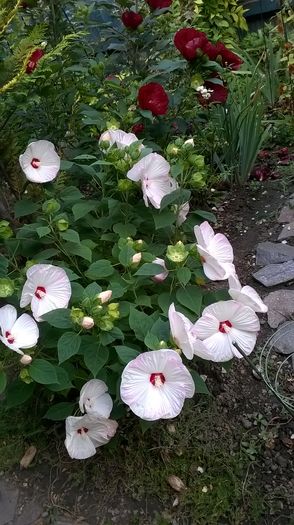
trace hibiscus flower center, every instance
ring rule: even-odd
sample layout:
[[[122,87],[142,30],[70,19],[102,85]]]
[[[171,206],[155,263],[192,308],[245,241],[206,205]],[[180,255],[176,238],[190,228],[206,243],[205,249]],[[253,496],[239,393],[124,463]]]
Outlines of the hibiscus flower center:
[[[232,323],[228,320],[227,320],[219,323],[219,331],[222,333],[229,333],[231,328],[232,328]]]
[[[156,373],[152,373],[150,376],[150,382],[151,382],[153,386],[157,387],[161,387],[165,382],[166,381],[165,377],[162,373],[158,373],[158,372]]]
[[[7,341],[9,344],[13,344],[15,339],[14,338],[9,331],[7,331],[5,332],[5,336],[7,340]]]
[[[33,158],[31,162],[31,166],[36,169],[39,168],[39,167],[41,163],[39,159],[35,158]]]
[[[39,298],[37,299],[42,299],[46,294],[46,289],[42,286],[38,286],[35,291],[34,293],[35,297]]]
[[[82,435],[87,433],[88,432],[88,428],[84,427],[82,427],[78,429],[77,432],[78,434]]]

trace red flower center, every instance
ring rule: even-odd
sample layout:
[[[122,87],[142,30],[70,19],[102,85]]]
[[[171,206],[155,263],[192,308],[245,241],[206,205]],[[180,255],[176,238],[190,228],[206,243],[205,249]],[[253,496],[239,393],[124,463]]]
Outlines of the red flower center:
[[[165,377],[162,373],[156,372],[158,373],[152,373],[150,376],[150,382],[151,382],[153,386],[157,387],[161,387],[165,382],[166,381]]]
[[[35,291],[34,293],[35,297],[39,298],[37,299],[42,299],[46,294],[46,289],[42,286],[38,286]]]
[[[5,332],[5,336],[7,340],[7,341],[9,344],[13,344],[15,339],[14,338],[9,331],[7,331]]]
[[[36,158],[33,158],[31,162],[31,166],[36,169],[40,166],[40,160]]]
[[[232,323],[228,320],[227,320],[219,323],[219,331],[222,333],[228,333],[232,327]]]
[[[81,434],[86,433],[88,432],[88,428],[84,427],[82,427],[78,429],[77,432],[78,434],[83,435]]]

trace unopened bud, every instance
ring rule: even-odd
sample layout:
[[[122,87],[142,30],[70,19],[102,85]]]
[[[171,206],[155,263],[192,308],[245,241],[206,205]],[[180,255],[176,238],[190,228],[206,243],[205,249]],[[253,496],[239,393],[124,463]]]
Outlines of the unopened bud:
[[[56,223],[57,229],[62,232],[67,230],[69,227],[69,222],[65,219],[59,219]]]
[[[189,254],[185,246],[182,242],[183,241],[179,241],[174,245],[169,245],[167,249],[167,258],[173,262],[176,263],[180,263],[184,262]]]
[[[51,199],[46,201],[45,201],[42,206],[42,208],[43,212],[50,215],[51,214],[55,213],[60,210],[60,205],[56,199]]]
[[[191,138],[187,140],[184,142],[184,145],[189,146],[194,147],[195,143],[194,145],[194,141],[193,138]]]
[[[107,290],[98,294],[98,298],[101,302],[103,304],[107,302],[111,299],[112,295],[112,291],[111,290]]]
[[[112,303],[108,305],[108,313],[110,317],[112,320],[119,319],[120,315],[119,308],[119,303]]]
[[[100,329],[104,331],[108,331],[112,330],[113,326],[114,326],[112,321],[111,320],[108,316],[104,316],[100,321],[99,325]]]
[[[88,330],[92,328],[93,328],[94,324],[95,324],[93,318],[91,317],[86,316],[82,318],[81,323],[82,328]]]
[[[0,297],[3,298],[13,295],[15,287],[14,285],[14,281],[9,278],[1,278],[0,281]]]
[[[21,364],[26,365],[27,365],[31,364],[32,360],[32,357],[29,355],[24,354],[21,358],[20,361]]]
[[[1,220],[0,223],[0,238],[4,240],[8,239],[13,236],[13,231],[10,226],[9,222],[5,220]]]
[[[140,252],[135,254],[134,254],[131,260],[132,263],[135,264],[139,264],[142,258],[142,253]]]

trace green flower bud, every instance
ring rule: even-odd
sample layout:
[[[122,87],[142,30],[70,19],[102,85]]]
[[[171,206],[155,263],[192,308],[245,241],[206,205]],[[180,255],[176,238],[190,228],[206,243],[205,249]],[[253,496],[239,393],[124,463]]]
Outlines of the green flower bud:
[[[203,170],[205,167],[205,160],[203,155],[201,155],[191,154],[188,159],[190,164],[199,170]]]
[[[37,261],[35,260],[27,260],[27,261],[24,268],[24,272],[25,274],[27,270],[36,264],[37,264]]]
[[[97,304],[99,305],[94,306],[91,310],[92,315],[96,316],[96,317],[100,315],[103,311],[103,306],[101,304]]]
[[[66,231],[69,227],[69,222],[65,219],[60,219],[55,223],[57,228],[60,232]]]
[[[3,298],[13,295],[15,287],[14,285],[14,281],[8,278],[1,278],[0,281],[0,297]]]
[[[180,263],[184,262],[189,254],[189,253],[182,241],[178,241],[175,245],[170,245],[168,246],[166,255],[169,260],[175,263]]]
[[[46,201],[45,201],[42,206],[42,209],[44,213],[50,215],[60,210],[60,206],[59,202],[55,199],[50,199]]]
[[[197,73],[192,77],[191,82],[191,88],[197,90],[197,88],[203,85],[204,81],[202,77],[199,73]]]
[[[110,142],[109,142],[105,140],[100,142],[99,141],[99,145],[102,150],[108,150],[110,146]]]
[[[72,307],[71,309],[70,316],[71,320],[75,323],[80,325],[82,320],[84,317],[84,312],[79,308]]]
[[[133,248],[136,250],[141,250],[139,251],[146,249],[147,247],[147,246],[146,242],[141,239],[140,239],[136,241],[135,241],[133,245]]]
[[[119,160],[115,163],[115,167],[118,171],[122,173],[126,173],[128,171],[129,167],[129,162],[127,160],[123,159],[120,160]]]
[[[192,181],[190,181],[193,188],[200,188],[198,189],[205,187],[206,184],[202,174],[201,172],[197,172],[193,174],[192,173],[191,180]]]
[[[167,343],[163,340],[162,339],[159,343],[159,349],[167,349],[168,347]]]
[[[116,320],[114,319],[119,319],[120,315],[119,308],[119,303],[111,303],[110,305],[109,303],[107,310],[108,310],[108,314],[111,319]]]
[[[126,192],[131,191],[134,187],[134,183],[128,179],[122,179],[118,181],[118,190],[122,192]]]
[[[4,239],[3,240],[11,238],[13,235],[13,231],[10,226],[9,222],[5,220],[1,220],[0,223],[0,239]]]
[[[184,140],[181,138],[177,138],[174,143],[176,146],[181,147],[183,146]]]
[[[175,143],[172,143],[167,146],[166,153],[171,157],[175,157],[179,155],[180,149]]]
[[[29,370],[28,368],[24,368],[20,371],[19,376],[20,380],[27,384],[29,384],[33,382],[33,379],[30,377]]]
[[[108,316],[105,316],[101,318],[99,322],[99,326],[102,331],[108,331],[112,330],[112,329],[114,325],[112,321]]]

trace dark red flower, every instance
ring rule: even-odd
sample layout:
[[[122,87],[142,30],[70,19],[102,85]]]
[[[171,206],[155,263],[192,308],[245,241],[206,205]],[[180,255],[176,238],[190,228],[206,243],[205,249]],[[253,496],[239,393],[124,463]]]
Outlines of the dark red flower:
[[[207,47],[206,53],[211,60],[216,60],[220,56],[220,61],[223,66],[232,70],[238,70],[244,61],[237,55],[229,49],[221,42],[217,42],[215,45],[211,44],[212,45]]]
[[[206,106],[213,103],[218,103],[223,104],[226,102],[228,95],[228,90],[223,84],[215,83],[211,81],[204,81],[204,87],[207,91],[207,93],[202,93],[199,90],[198,95],[199,101],[201,105]]]
[[[143,123],[137,123],[133,125],[131,129],[132,132],[137,135],[141,133],[145,130],[145,127]]]
[[[194,60],[198,56],[202,54],[204,45],[208,42],[206,34],[193,28],[183,28],[176,33],[174,38],[174,42],[175,46],[181,53],[187,61]]]
[[[171,6],[172,2],[172,0],[146,0],[147,3],[152,10],[167,8]]]
[[[155,82],[151,82],[142,86],[139,90],[138,95],[138,103],[140,108],[144,110],[149,110],[155,115],[163,115],[167,112],[169,103],[168,95],[161,84]]]
[[[261,182],[270,178],[272,174],[270,168],[267,166],[256,166],[251,172],[250,177],[251,179],[255,179]]]
[[[126,27],[130,29],[135,29],[142,23],[143,19],[142,15],[134,11],[130,10],[127,10],[122,13],[121,18],[122,21],[125,26]]]
[[[37,66],[38,61],[43,57],[45,53],[44,52],[43,50],[39,48],[40,49],[36,49],[31,55],[27,64],[26,68],[26,72],[27,74],[31,74],[35,69]]]

